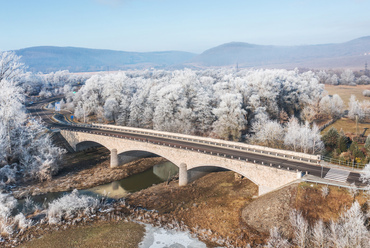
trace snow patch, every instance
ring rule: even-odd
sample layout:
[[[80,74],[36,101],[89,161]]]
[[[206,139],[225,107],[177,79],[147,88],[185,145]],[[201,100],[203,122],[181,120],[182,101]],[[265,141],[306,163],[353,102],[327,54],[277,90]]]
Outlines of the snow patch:
[[[144,238],[139,247],[142,248],[204,248],[208,247],[196,238],[192,238],[189,232],[180,232],[152,226],[148,224],[143,224],[145,225],[146,233]]]

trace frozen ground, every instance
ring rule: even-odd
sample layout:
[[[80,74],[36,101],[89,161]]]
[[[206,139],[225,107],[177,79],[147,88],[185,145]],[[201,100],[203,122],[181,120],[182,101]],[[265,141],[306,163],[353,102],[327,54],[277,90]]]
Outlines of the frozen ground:
[[[202,248],[206,248],[206,245],[195,238],[191,237],[190,233],[186,232],[178,232],[157,227],[154,227],[145,223],[146,232],[145,236],[139,247],[142,248]]]

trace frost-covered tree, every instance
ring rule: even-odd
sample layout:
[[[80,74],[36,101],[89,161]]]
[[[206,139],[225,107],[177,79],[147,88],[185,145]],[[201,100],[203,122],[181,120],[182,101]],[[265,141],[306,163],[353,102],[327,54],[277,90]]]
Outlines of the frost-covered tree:
[[[270,230],[270,236],[268,240],[267,239],[267,244],[263,247],[268,248],[286,248],[291,247],[287,239],[282,236],[278,228],[276,227],[275,227]]]
[[[212,124],[214,121],[214,114],[212,113],[213,105],[213,101],[211,97],[208,92],[202,89],[200,89],[197,93],[196,97],[194,99],[194,103],[192,115],[193,122],[194,128],[195,133],[200,134],[207,135],[211,132],[212,128]]]
[[[225,139],[240,139],[242,133],[252,134],[252,127],[257,130],[255,121],[261,108],[271,121],[285,122],[290,116],[305,116],[304,120],[311,122],[318,112],[319,101],[322,97],[323,87],[313,72],[307,72],[301,73],[297,70],[241,70],[237,73],[227,69],[197,71],[185,69],[187,70],[164,71],[160,70],[126,71],[107,75],[97,75],[90,77],[76,94],[67,93],[66,102],[66,107],[70,108],[73,104],[75,116],[79,119],[88,121],[88,117],[96,117],[102,121],[113,121],[117,124],[183,133],[202,135],[213,135]],[[311,116],[302,114],[303,110],[310,108],[314,110]]]
[[[366,165],[363,169],[361,174],[360,175],[360,179],[363,183],[367,183],[370,187],[370,163]]]
[[[333,220],[328,223],[324,223],[322,220],[318,220],[313,226],[309,226],[307,220],[305,220],[300,212],[296,210],[292,210],[290,214],[290,220],[293,231],[293,244],[297,247],[318,247],[322,248],[327,247],[335,247],[348,248],[353,247],[364,248],[368,247],[370,240],[370,233],[367,229],[367,219],[366,215],[362,210],[360,205],[357,201],[352,204],[351,208],[341,214],[337,220]],[[280,236],[272,232],[269,240],[274,240],[275,235],[280,240],[285,240]]]
[[[327,235],[325,228],[324,222],[320,219],[314,225],[312,229],[311,234],[312,237],[311,242],[313,245],[313,247],[319,248],[323,248],[327,247],[326,237]],[[326,191],[325,190],[325,194],[323,190],[323,195],[327,195]],[[322,189],[329,189],[327,188],[323,187]]]
[[[0,137],[4,137],[0,141],[0,148],[3,148],[0,154],[0,164],[6,164],[11,162],[15,142],[12,138],[12,132],[23,125],[26,118],[24,107],[22,103],[24,99],[21,88],[17,86],[12,82],[4,79],[0,81]]]
[[[364,75],[360,76],[362,77],[357,78],[356,82],[358,83],[356,84],[361,84],[366,85],[370,83],[370,78],[368,76]],[[370,93],[369,91],[369,95],[370,97]]]
[[[114,121],[117,119],[119,112],[119,106],[117,100],[113,98],[109,98],[105,101],[104,108],[104,115],[106,119],[110,121]]]
[[[347,69],[347,70],[344,71],[341,75],[340,80],[341,84],[345,84],[348,85],[352,83],[354,83],[355,79],[355,77],[352,70]]]
[[[7,51],[5,52],[0,51],[0,81],[5,80],[11,81],[23,74],[24,64],[20,62],[20,57],[15,54],[15,52],[11,52]]]
[[[233,94],[229,93],[222,96],[219,105],[213,112],[217,120],[213,123],[213,131],[215,135],[223,139],[230,140],[240,140],[242,130],[246,128],[247,120],[245,119],[246,111],[242,109],[242,102],[241,104],[242,96],[239,94]]]
[[[366,139],[365,144],[364,146],[367,151],[369,158],[370,156],[370,135],[368,135]]]
[[[302,213],[294,209],[290,211],[289,219],[292,227],[294,231],[294,235],[293,242],[299,247],[306,247],[308,246],[309,238],[309,226],[307,221],[303,218]]]
[[[349,108],[348,117],[353,120],[356,119],[356,115],[361,122],[365,117],[365,114],[361,106],[360,102],[356,99],[355,95],[351,95],[349,103]]]
[[[57,164],[58,160],[63,153],[61,149],[54,147],[51,143],[50,137],[45,135],[45,129],[38,121],[27,118],[23,104],[24,96],[21,88],[17,85],[15,73],[20,73],[19,58],[12,55],[14,61],[10,62],[6,60],[6,64],[0,64],[0,68],[4,68],[10,64],[15,66],[12,70],[3,70],[2,77],[0,81],[0,160],[1,174],[6,175],[0,179],[3,183],[5,178],[7,178],[6,182],[12,181],[8,176],[14,176],[16,171],[20,168],[24,175],[43,180],[50,178],[53,173],[57,170]],[[0,62],[5,63],[2,59]]]
[[[267,146],[279,148],[283,142],[284,138],[284,130],[282,126],[276,121],[273,121],[269,120],[263,123],[259,123],[255,122],[252,126],[252,131],[256,134],[254,135],[253,135],[251,139],[256,143]]]
[[[340,217],[336,222],[332,221],[330,224],[330,233],[328,238],[329,240],[329,247],[368,247],[370,240],[370,236],[365,224],[365,216],[361,209],[360,204],[356,201],[351,207],[350,209],[343,213]]]
[[[329,80],[328,78],[328,83],[334,85],[338,85],[339,83],[339,77],[335,74],[333,74]]]
[[[286,127],[286,133],[284,139],[284,144],[289,148],[295,151],[300,151],[306,153],[310,152],[313,153],[317,153],[321,151],[323,147],[323,142],[321,141],[321,137],[319,128],[314,124],[312,128],[309,127],[309,123],[307,122],[303,125],[300,124],[296,118],[291,118]]]
[[[333,96],[329,96],[329,95],[323,97],[320,102],[320,112],[325,116],[332,117],[330,118],[340,117],[343,111],[344,104],[342,100],[339,95],[335,94]]]

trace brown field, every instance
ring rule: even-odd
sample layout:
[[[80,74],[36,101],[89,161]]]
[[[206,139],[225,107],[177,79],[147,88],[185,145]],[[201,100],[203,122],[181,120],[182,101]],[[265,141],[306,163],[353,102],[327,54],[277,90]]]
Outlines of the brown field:
[[[345,133],[351,133],[356,134],[356,126],[355,121],[352,120],[348,118],[341,118],[341,119],[335,122],[331,125],[325,128],[322,132],[322,134],[326,132],[332,127],[336,128],[339,132],[342,128],[344,132]],[[365,135],[370,135],[370,123],[368,122],[366,123],[358,123],[358,128],[359,133],[362,133],[364,128],[366,127],[369,128]]]
[[[77,247],[81,248],[85,247],[87,248],[116,247],[129,248],[138,246],[144,235],[145,231],[143,226],[139,224],[131,222],[112,222],[110,223],[102,223],[104,224],[97,223],[90,226],[85,226],[75,227],[70,229],[52,232],[46,234],[42,237],[31,241],[25,244],[21,245],[21,247],[28,248],[52,248]]]
[[[355,86],[341,85],[333,86],[335,85],[325,85],[325,90],[331,95],[338,94],[342,99],[347,106],[346,107],[347,109],[348,105],[349,99],[352,94],[356,96],[357,99],[361,101],[366,100],[370,100],[370,97],[364,97],[362,93],[365,90],[370,90],[370,85],[359,85]]]

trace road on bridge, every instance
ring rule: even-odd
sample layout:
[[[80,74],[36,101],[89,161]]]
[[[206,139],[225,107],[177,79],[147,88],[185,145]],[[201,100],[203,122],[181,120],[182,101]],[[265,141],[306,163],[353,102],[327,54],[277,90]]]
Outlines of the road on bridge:
[[[190,141],[178,140],[163,137],[151,136],[141,134],[122,131],[106,130],[94,128],[77,126],[71,126],[66,123],[57,122],[52,118],[54,114],[53,110],[44,109],[43,106],[49,102],[60,99],[60,97],[56,97],[43,100],[28,107],[28,110],[31,115],[35,117],[39,117],[47,124],[49,128],[56,128],[70,130],[90,132],[91,133],[100,135],[113,136],[124,139],[134,139],[138,141],[154,143],[161,145],[176,147],[178,148],[197,151],[217,156],[217,154],[230,158],[246,160],[260,164],[262,163],[266,166],[272,166],[276,168],[302,171],[302,173],[307,173],[311,175],[324,178],[334,173],[334,172],[343,174],[341,170],[332,170],[329,174],[330,167],[286,159],[281,157],[269,156],[252,152],[242,151],[230,148],[213,146],[214,145],[195,143]],[[345,175],[341,180],[348,183],[354,183],[358,186],[365,186],[359,179],[361,174],[354,172],[349,172],[343,171]]]

